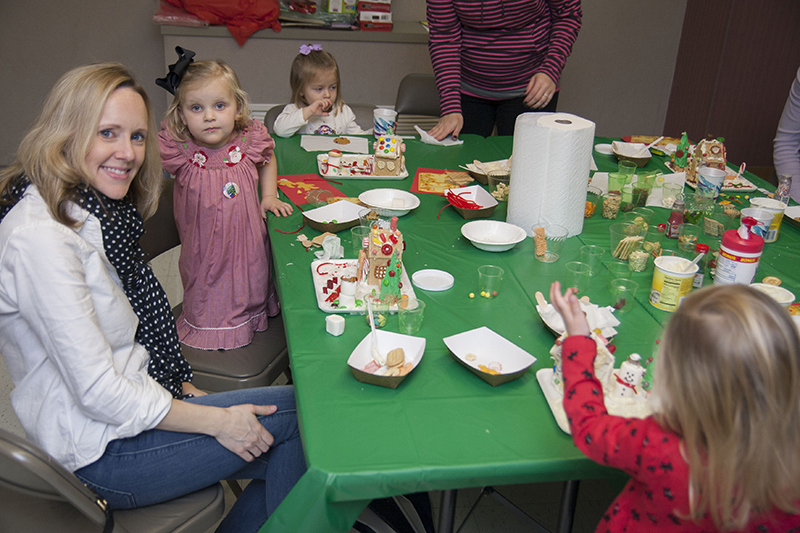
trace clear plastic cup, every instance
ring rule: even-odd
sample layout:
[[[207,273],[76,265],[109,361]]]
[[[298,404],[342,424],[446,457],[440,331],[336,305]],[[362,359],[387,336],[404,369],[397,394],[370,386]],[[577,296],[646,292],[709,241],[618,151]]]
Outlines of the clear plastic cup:
[[[544,226],[538,225],[533,228],[535,256],[537,260],[547,263],[555,262],[559,259],[562,248],[568,236],[569,231],[566,227],[556,224],[549,224]],[[537,239],[536,228],[543,227],[545,236],[543,241]]]
[[[404,334],[411,335],[418,333],[422,325],[425,306],[425,302],[414,298],[404,298],[398,306],[399,332]]]
[[[590,276],[595,276],[599,273],[602,262],[602,259],[605,253],[605,249],[596,245],[585,245],[581,247],[580,261],[590,266]]]
[[[633,309],[635,295],[638,288],[638,283],[630,279],[623,278],[613,279],[610,285],[610,290],[612,298],[612,305],[615,309],[617,313],[626,313]]]
[[[584,293],[588,287],[590,278],[590,266],[584,263],[577,261],[573,261],[566,264],[566,278],[564,284],[565,288],[574,288],[578,294]]]
[[[484,298],[491,299],[498,296],[501,288],[504,274],[504,270],[500,267],[492,265],[482,265],[478,270],[479,294]]]

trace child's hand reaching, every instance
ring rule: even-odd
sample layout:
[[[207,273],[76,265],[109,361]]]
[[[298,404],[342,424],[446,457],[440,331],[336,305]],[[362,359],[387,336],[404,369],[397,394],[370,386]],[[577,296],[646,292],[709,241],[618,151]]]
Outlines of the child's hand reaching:
[[[313,116],[328,116],[333,104],[332,100],[325,98],[314,102],[303,108],[303,117],[307,122]]]
[[[589,335],[591,331],[585,314],[582,309],[573,289],[568,288],[562,297],[561,292],[560,282],[556,281],[551,284],[550,291],[550,299],[553,305],[562,317],[566,328],[567,335]]]
[[[266,220],[268,211],[279,217],[292,215],[293,207],[289,204],[282,201],[275,196],[266,196],[261,201],[260,205],[262,212],[262,218]]]

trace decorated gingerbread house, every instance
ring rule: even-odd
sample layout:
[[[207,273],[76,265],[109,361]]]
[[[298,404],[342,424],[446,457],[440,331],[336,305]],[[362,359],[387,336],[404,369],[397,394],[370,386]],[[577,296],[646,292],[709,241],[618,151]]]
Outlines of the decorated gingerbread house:
[[[380,136],[374,144],[375,155],[374,153],[373,174],[376,176],[396,176],[401,174],[405,168],[405,159],[404,157],[405,145],[400,137],[394,136]]]
[[[709,134],[706,139],[701,140],[689,153],[690,157],[688,163],[686,179],[689,183],[697,184],[697,168],[704,165],[710,167],[726,170],[726,151],[722,138],[717,139]]]
[[[370,285],[376,285],[380,287],[381,300],[394,305],[400,298],[401,292],[402,254],[405,246],[402,233],[397,229],[397,220],[394,216],[390,228],[383,228],[373,227],[369,234],[367,247],[359,252],[359,279]]]

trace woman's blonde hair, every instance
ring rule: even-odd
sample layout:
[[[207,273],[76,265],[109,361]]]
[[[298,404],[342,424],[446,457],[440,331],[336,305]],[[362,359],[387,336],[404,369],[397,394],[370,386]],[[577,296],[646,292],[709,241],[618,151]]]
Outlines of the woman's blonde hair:
[[[800,337],[788,313],[768,295],[743,285],[728,285],[707,288],[692,294],[684,301],[668,325],[656,364],[655,385],[660,401],[659,423],[682,437],[690,473],[690,518],[697,520],[708,512],[718,529],[742,529],[755,514],[775,508],[795,514],[800,496],[800,383]]]
[[[337,113],[341,108],[344,103],[343,101],[338,64],[331,53],[321,50],[312,50],[307,54],[299,53],[293,61],[290,72],[290,84],[292,92],[292,103],[298,107],[302,107],[308,105],[301,94],[303,90],[312,80],[316,76],[322,72],[333,70],[335,74],[337,89],[337,95],[333,105],[334,112]]]
[[[78,67],[64,74],[50,91],[38,116],[20,143],[14,163],[0,172],[0,196],[4,195],[15,180],[24,175],[37,187],[55,219],[70,227],[77,223],[67,215],[69,201],[74,201],[77,187],[90,184],[91,171],[85,162],[98,134],[97,130],[104,106],[112,93],[120,88],[130,88],[141,96],[147,110],[148,131],[145,137],[145,158],[129,187],[128,196],[145,218],[151,216],[156,210],[161,189],[162,175],[156,128],[149,99],[145,91],[135,80],[127,68],[118,63],[103,63]]]
[[[204,60],[190,64],[183,76],[165,116],[163,126],[175,140],[182,141],[189,139],[191,135],[180,116],[181,107],[185,102],[187,92],[216,79],[222,79],[229,87],[237,105],[235,124],[235,131],[241,131],[247,128],[250,121],[250,105],[248,95],[242,88],[238,77],[232,68],[222,60]]]

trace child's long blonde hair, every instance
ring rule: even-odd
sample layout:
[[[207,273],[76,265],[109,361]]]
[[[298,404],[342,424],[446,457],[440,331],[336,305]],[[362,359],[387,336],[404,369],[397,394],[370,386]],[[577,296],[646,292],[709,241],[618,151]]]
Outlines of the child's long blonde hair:
[[[248,95],[242,88],[238,77],[230,66],[222,60],[205,60],[192,63],[187,68],[175,93],[173,100],[166,113],[163,125],[173,138],[180,141],[188,140],[192,136],[179,115],[180,108],[185,102],[187,92],[212,80],[221,79],[227,83],[236,102],[237,110],[234,131],[242,131],[247,127],[250,121],[250,107]]]
[[[333,113],[338,113],[344,103],[343,101],[339,70],[338,65],[333,55],[328,52],[321,50],[310,50],[307,54],[301,53],[297,55],[293,61],[290,72],[290,84],[292,92],[292,103],[298,107],[302,107],[308,105],[301,94],[303,90],[311,81],[318,74],[332,69],[335,73],[337,88],[337,96],[333,104]]]
[[[741,284],[707,288],[692,294],[685,300],[668,325],[656,364],[655,386],[661,402],[658,422],[682,436],[690,474],[690,518],[698,519],[708,512],[719,530],[743,528],[754,515],[774,508],[797,514],[800,497],[800,337],[787,311],[765,294]]]

